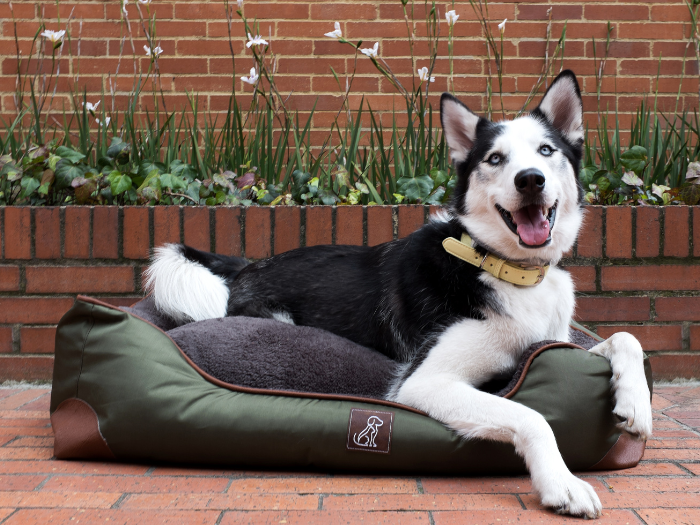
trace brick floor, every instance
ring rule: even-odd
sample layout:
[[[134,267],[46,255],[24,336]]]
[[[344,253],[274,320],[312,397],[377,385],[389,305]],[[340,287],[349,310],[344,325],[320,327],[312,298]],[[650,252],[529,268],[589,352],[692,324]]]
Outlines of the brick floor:
[[[438,524],[544,524],[573,523],[579,520],[561,517],[541,508],[526,477],[475,478],[367,477],[301,472],[289,473],[94,462],[60,461],[52,459],[53,439],[49,421],[49,390],[45,388],[0,388],[0,524],[103,523],[241,524],[246,523],[297,524]],[[605,508],[601,524],[700,524],[700,386],[657,386],[653,402],[656,430],[641,464],[634,469],[582,475],[595,487]]]

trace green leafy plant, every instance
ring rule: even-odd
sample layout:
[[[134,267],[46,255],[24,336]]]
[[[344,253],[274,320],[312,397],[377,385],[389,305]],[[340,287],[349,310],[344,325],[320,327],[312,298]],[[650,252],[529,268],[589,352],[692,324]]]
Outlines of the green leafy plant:
[[[231,96],[224,115],[200,112],[197,95],[188,94],[188,106],[178,111],[168,111],[161,84],[159,61],[163,58],[149,4],[134,3],[146,42],[143,48],[149,61],[141,72],[128,12],[123,4],[119,64],[107,92],[94,102],[79,87],[79,59],[66,47],[69,60],[77,60],[69,108],[53,108],[65,40],[70,44],[69,17],[62,31],[51,31],[39,26],[26,61],[18,51],[17,116],[0,130],[0,205],[133,204],[228,205],[359,204],[444,203],[456,183],[445,140],[428,98],[440,42],[442,14],[447,18],[450,73],[447,85],[453,87],[453,28],[459,17],[454,10],[441,14],[435,2],[424,0],[428,56],[423,58],[413,55],[417,31],[413,1],[400,0],[404,12],[412,73],[410,81],[397,76],[383,57],[378,43],[366,48],[343,37],[340,25],[325,35],[349,46],[354,55],[354,66],[343,82],[332,68],[343,99],[328,135],[318,145],[310,137],[315,108],[304,118],[287,108],[288,97],[279,92],[275,78],[279,60],[270,43],[260,36],[259,24],[246,18],[242,8],[224,3],[233,71]],[[601,86],[613,31],[609,23],[603,57],[594,56],[598,105],[598,129],[586,132],[585,153],[580,176],[588,202],[598,204],[695,204],[700,200],[699,125],[697,113],[675,112],[669,117],[643,102],[630,127],[628,141],[623,145],[616,111],[612,130],[607,112],[600,109]],[[358,60],[369,60],[403,99],[403,107],[395,109],[391,126],[386,127],[369,102],[363,101],[353,110],[349,100]],[[493,36],[486,0],[469,0],[486,40],[488,56],[487,116],[491,117],[495,84],[498,84],[501,116],[506,118],[503,96],[505,22],[499,24],[500,36]],[[542,69],[519,116],[563,64],[566,41],[566,23],[550,55],[551,13],[549,9]],[[254,67],[241,80],[252,88],[252,97],[237,97],[233,25],[237,16],[241,21]],[[133,85],[124,110],[115,109],[114,84],[129,45],[134,62]],[[48,66],[48,75],[38,68],[32,73],[24,66],[33,60]],[[699,6],[688,4],[692,23],[696,29]],[[698,58],[698,31],[691,34]],[[153,110],[142,106],[147,97]],[[399,113],[407,124],[397,125]],[[492,60],[497,74],[493,79]]]

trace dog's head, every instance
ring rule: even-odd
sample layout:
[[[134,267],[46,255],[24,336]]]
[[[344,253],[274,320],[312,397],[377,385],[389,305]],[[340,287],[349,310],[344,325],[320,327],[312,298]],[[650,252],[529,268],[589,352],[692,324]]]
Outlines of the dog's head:
[[[560,73],[546,92],[539,106],[529,114],[510,121],[492,122],[476,115],[454,97],[446,93],[441,98],[441,122],[458,175],[451,210],[478,243],[509,259],[538,264],[556,262],[573,245],[582,220],[583,190],[578,180],[583,140],[581,95],[575,75],[569,70]]]

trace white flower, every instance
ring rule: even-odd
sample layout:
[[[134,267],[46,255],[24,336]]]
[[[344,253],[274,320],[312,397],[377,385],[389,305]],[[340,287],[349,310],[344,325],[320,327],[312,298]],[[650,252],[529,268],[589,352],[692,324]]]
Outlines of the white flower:
[[[337,39],[342,38],[342,33],[339,22],[335,22],[334,26],[335,30],[331,32],[326,33],[323,35],[332,38]]]
[[[427,67],[420,68],[417,72],[422,83],[423,82],[433,82],[435,81],[435,77],[433,76],[429,76],[429,72]]]
[[[107,116],[105,119],[104,125],[107,126],[109,126],[111,119],[111,117]],[[96,123],[102,127],[103,125],[104,124],[100,122],[99,118],[95,118]]]
[[[364,55],[375,58],[377,57],[378,49],[378,42],[374,44],[373,48],[368,48],[359,50],[364,54]]]
[[[65,34],[65,30],[55,31],[50,30],[46,30],[40,35],[50,40],[54,44],[62,41]]]
[[[243,5],[243,1],[245,0],[237,0],[237,3],[238,9],[242,9]]]
[[[100,101],[98,101],[98,102],[94,104],[87,102],[88,103],[83,103],[87,111],[93,112],[96,110],[100,103]]]
[[[459,19],[459,15],[456,14],[455,10],[451,10],[446,12],[445,16],[447,21],[450,26],[453,26],[458,19]]]
[[[139,3],[143,5],[147,5],[151,3],[152,0],[138,0]]]
[[[125,17],[126,16],[128,15],[126,7],[129,2],[129,0],[123,0],[122,6],[122,10]]]
[[[248,38],[249,40],[245,46],[249,48],[254,45],[268,45],[268,42],[265,40],[259,35],[258,35],[254,37],[249,33],[248,34]]]
[[[502,23],[498,24],[498,27],[502,34],[504,32],[506,23],[507,22],[507,18],[505,19],[504,19]]]
[[[153,50],[153,56],[151,53],[151,49],[146,45],[143,46],[147,57],[155,56],[156,57],[163,53],[163,51],[161,47],[160,46],[156,46]]]
[[[249,77],[243,76],[241,78],[242,81],[247,83],[253,85],[258,81],[259,76],[254,66],[250,71],[250,75]]]

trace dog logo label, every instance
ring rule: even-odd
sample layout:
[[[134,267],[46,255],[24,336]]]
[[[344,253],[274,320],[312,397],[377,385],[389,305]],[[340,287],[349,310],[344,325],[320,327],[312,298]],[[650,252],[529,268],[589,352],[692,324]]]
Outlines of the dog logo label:
[[[388,412],[358,409],[351,409],[348,432],[347,448],[350,450],[355,450],[371,452],[376,452],[388,454],[390,450],[392,428],[394,412]]]

